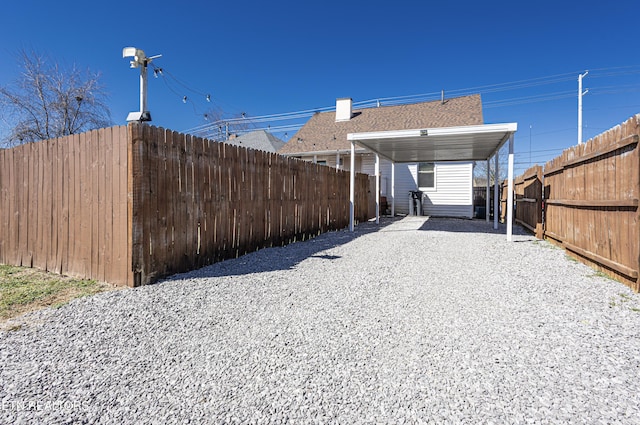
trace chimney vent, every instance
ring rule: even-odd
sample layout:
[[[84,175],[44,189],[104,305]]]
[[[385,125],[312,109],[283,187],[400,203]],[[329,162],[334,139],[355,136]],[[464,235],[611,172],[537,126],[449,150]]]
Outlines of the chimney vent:
[[[340,98],[336,100],[336,116],[335,121],[338,122],[345,121],[349,121],[352,117],[352,98]]]

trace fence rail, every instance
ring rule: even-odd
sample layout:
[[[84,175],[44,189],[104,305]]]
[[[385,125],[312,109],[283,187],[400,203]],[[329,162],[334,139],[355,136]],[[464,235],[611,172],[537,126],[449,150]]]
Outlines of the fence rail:
[[[639,232],[638,199],[640,192],[640,166],[638,150],[638,141],[640,133],[640,114],[618,126],[597,136],[588,142],[565,151],[562,155],[546,164],[544,170],[544,179],[546,203],[545,236],[564,247],[582,260],[619,279],[638,291],[639,253]]]
[[[161,276],[198,267],[268,246],[280,245],[312,237],[322,232],[347,227],[349,218],[349,176],[347,172],[273,154],[215,142],[138,123],[29,144],[0,151],[0,263],[30,266],[63,274],[133,286],[149,283]],[[359,174],[356,178],[356,221],[367,220],[368,176]]]
[[[544,167],[534,166],[514,180],[515,221],[531,231],[540,239],[544,238],[564,248],[577,258],[599,270],[623,282],[636,291],[640,290],[639,274],[640,270],[640,217],[638,208],[640,192],[640,155],[638,149],[638,142],[640,138],[640,114],[595,137],[586,143],[566,150],[558,157],[548,162]],[[507,185],[505,181],[502,193],[502,211],[506,210]]]

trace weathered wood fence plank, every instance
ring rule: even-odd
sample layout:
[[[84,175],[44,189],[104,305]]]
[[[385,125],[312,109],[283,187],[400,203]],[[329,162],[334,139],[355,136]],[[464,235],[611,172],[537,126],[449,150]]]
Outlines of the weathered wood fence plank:
[[[349,173],[273,154],[237,147],[136,123],[0,150],[0,263],[33,266],[49,271],[132,286],[149,283],[161,276],[191,269],[263,248],[307,239],[325,231],[345,228],[348,224]],[[357,175],[356,219],[367,220],[368,182],[366,175]]]
[[[625,283],[636,291],[640,290],[639,272],[640,268],[640,214],[639,210],[640,186],[640,156],[638,148],[640,137],[640,114],[585,143],[566,150],[558,157],[548,162],[544,167],[534,166],[514,180],[515,221],[531,231],[539,238],[543,237],[563,247],[580,260]],[[507,186],[505,181],[502,194],[502,211],[506,210]]]
[[[616,127],[595,137],[586,143],[567,150],[561,155],[545,165],[544,179],[546,203],[545,236],[573,253],[577,258],[622,281],[638,292],[640,288],[638,280],[639,262],[639,221],[638,201],[640,194],[640,156],[638,152],[638,141],[640,133],[640,116],[636,116]]]

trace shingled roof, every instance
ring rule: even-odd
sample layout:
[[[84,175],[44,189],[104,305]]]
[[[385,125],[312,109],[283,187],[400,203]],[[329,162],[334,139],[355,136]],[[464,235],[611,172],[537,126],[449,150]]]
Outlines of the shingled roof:
[[[263,130],[258,130],[227,140],[225,143],[268,152],[276,152],[284,146],[285,142],[269,133]]]
[[[283,154],[299,154],[307,152],[317,152],[342,150],[350,148],[350,143],[347,139],[347,133],[430,128],[475,125],[483,124],[481,96],[478,94],[469,96],[447,99],[444,103],[439,100],[435,101],[393,106],[385,106],[355,110],[351,119],[347,121],[335,122],[335,112],[316,113],[277,153]]]

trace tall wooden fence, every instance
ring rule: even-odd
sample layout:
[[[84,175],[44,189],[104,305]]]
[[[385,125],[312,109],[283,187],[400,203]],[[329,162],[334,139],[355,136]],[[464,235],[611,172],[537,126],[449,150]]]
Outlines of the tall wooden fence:
[[[562,155],[548,162],[544,167],[534,166],[514,180],[515,221],[531,231],[539,238],[544,238],[563,247],[578,259],[623,282],[636,291],[640,290],[638,275],[640,271],[640,218],[638,207],[640,192],[640,155],[638,151],[638,143],[640,135],[640,114],[581,145],[565,150]],[[507,184],[505,180],[502,193],[502,210],[506,212]]]
[[[128,132],[126,127],[115,127],[67,137],[22,145],[12,149],[0,150],[0,263],[34,267],[63,274],[130,285],[131,254],[128,245],[127,205],[129,196],[127,176],[128,151],[127,146]]]
[[[328,230],[344,228],[348,225],[349,199],[349,173],[273,154],[215,142],[141,124],[131,124],[127,127],[114,127],[62,138],[24,145],[0,152],[0,263],[31,266],[64,274],[134,286],[148,283],[167,274],[188,270],[265,247],[306,239]],[[368,177],[360,174],[356,178],[356,221],[367,220]]]
[[[543,167],[536,165],[526,170],[522,175],[514,178],[513,189],[514,213],[513,218],[514,222],[521,225],[536,235],[539,239],[543,238],[544,231],[543,226]],[[500,222],[506,222],[508,191],[508,180],[504,180],[501,187],[500,202]]]
[[[542,212],[543,200],[543,169],[539,164],[528,169],[520,176],[514,179],[514,190],[515,212],[514,217],[516,222],[534,233],[539,239],[543,239],[543,216]]]
[[[561,245],[582,260],[619,279],[638,291],[639,253],[639,232],[638,199],[640,192],[640,167],[638,149],[638,140],[640,133],[640,114],[624,123],[594,138],[588,142],[564,151],[562,155],[546,164],[544,170],[544,181],[546,200],[546,223],[545,234],[547,238]]]

